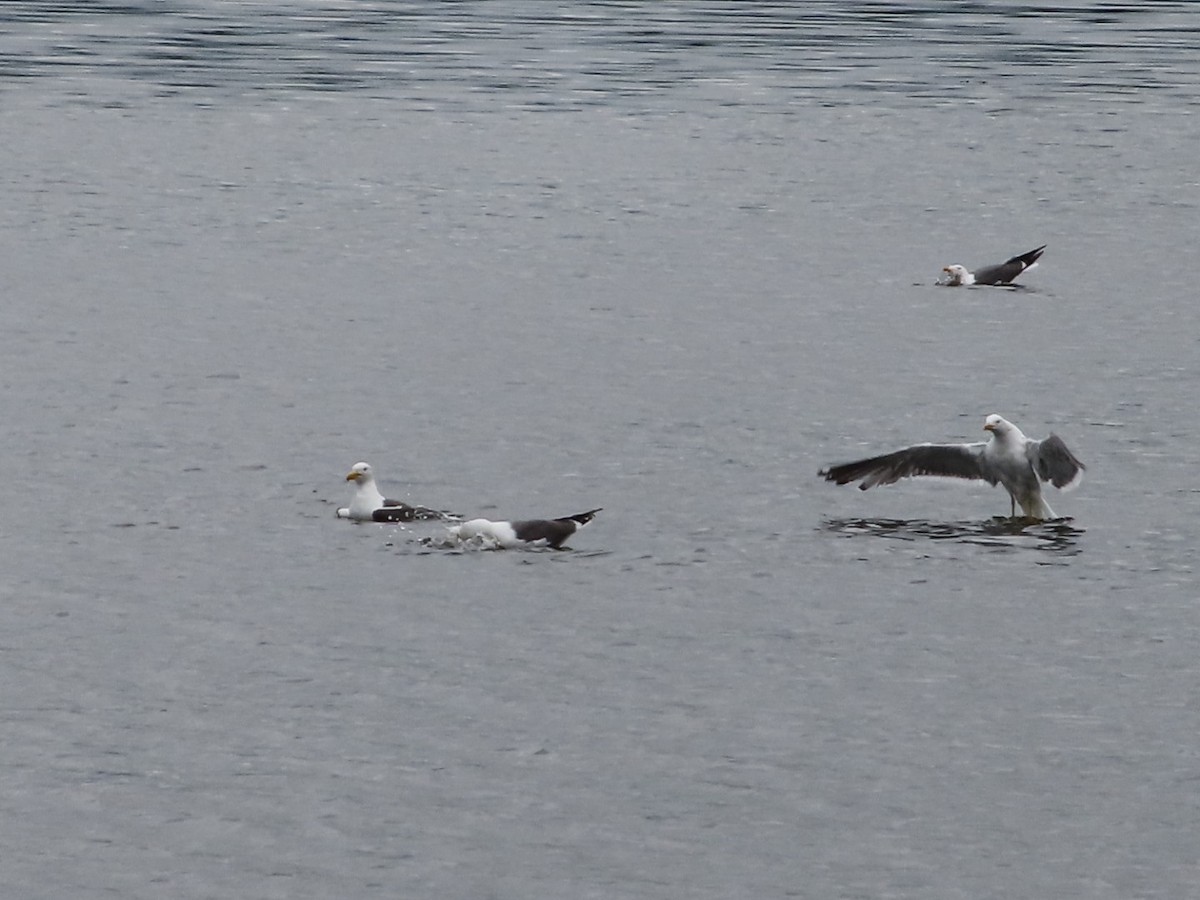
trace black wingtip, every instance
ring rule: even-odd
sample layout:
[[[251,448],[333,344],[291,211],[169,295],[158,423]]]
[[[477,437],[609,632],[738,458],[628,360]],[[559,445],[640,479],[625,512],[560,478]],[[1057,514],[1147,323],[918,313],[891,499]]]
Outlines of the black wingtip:
[[[861,473],[853,469],[858,464],[852,463],[847,463],[831,466],[818,472],[818,477],[823,477],[826,481],[842,485],[847,484],[861,477]]]
[[[596,513],[600,512],[604,508],[596,508],[586,512],[564,517],[561,521],[566,521],[568,520],[576,522],[579,526],[587,525],[594,517]]]
[[[1042,245],[1032,250],[1013,258],[1013,261],[1017,261],[1021,262],[1027,267],[1031,266],[1038,260],[1045,250],[1047,245]]]

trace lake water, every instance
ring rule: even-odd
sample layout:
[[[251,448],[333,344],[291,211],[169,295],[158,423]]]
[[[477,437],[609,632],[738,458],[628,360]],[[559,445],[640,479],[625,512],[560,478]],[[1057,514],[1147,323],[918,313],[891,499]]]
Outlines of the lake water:
[[[0,321],[4,478],[0,623],[0,876],[11,897],[333,898],[1167,898],[1200,897],[1200,595],[1195,572],[1200,531],[1200,334],[1192,265],[1200,238],[1200,13],[1192,3],[316,2],[17,2],[0,14]],[[861,492],[817,479],[820,467],[924,440],[976,440],[993,411],[1038,437],[1057,432],[1089,467],[1078,491],[1048,497],[1065,521],[1014,528],[1002,489],[927,479]],[[605,507],[567,552],[433,553],[419,542],[437,526],[354,525],[333,516],[351,495],[343,474],[363,458],[397,498],[495,517],[554,516]],[[1049,249],[1019,290],[937,288],[942,265],[993,263],[1043,243]]]

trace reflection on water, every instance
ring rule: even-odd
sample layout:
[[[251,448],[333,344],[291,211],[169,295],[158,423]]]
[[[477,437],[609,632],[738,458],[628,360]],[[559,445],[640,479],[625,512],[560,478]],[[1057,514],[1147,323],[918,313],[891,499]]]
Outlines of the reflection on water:
[[[923,520],[874,519],[847,519],[827,520],[823,525],[824,530],[849,536],[867,535],[911,541],[926,540],[946,540],[1003,549],[1033,549],[1064,556],[1074,556],[1083,551],[1078,542],[1085,531],[1071,526],[1072,519],[1059,519],[1043,521],[1017,517],[998,517],[980,522],[938,522]]]
[[[497,93],[526,108],[568,108],[609,103],[617,96],[646,97],[682,87],[736,105],[772,106],[782,96],[839,105],[878,97],[1005,102],[1017,97],[1042,100],[1050,93],[1096,93],[1126,102],[1147,91],[1169,92],[1194,103],[1200,33],[1191,3],[1061,5],[1043,8],[1007,4],[883,2],[849,4],[827,0],[803,4],[699,0],[671,3],[590,2],[529,4],[486,0],[450,3],[357,2],[248,4],[139,2],[68,4],[55,0],[11,0],[5,3],[6,28],[0,35],[0,85],[37,77],[100,77],[151,86],[158,93],[402,90],[423,101],[430,86],[455,87],[463,104],[488,104]]]

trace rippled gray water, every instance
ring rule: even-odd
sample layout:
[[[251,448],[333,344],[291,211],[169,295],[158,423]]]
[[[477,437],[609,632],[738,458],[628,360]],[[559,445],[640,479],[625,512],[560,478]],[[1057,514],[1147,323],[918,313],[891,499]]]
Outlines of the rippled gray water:
[[[1191,3],[208,3],[6,3],[0,13],[0,206],[5,486],[0,874],[12,897],[125,897],[1174,898],[1198,896],[1200,617],[1196,585],[1199,351],[1191,261],[1200,238],[1200,15]],[[1050,501],[1068,520],[1021,527],[999,488],[931,481],[860,492],[818,480],[821,466],[921,440],[976,440],[992,411],[1039,437],[1053,430],[1089,465],[1082,487]],[[419,541],[435,526],[352,525],[332,515],[350,496],[342,475],[363,458],[400,499],[504,518],[605,509],[565,552],[433,553]],[[941,265],[988,263],[1048,243],[1023,291],[936,288]]]

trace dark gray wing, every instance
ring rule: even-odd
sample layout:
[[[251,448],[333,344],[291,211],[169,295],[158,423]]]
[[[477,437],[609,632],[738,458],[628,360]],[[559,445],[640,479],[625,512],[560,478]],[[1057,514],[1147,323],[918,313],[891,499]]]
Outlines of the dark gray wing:
[[[920,444],[886,454],[858,461],[832,466],[817,473],[827,480],[841,485],[861,480],[860,490],[866,490],[874,486],[894,483],[903,478],[917,476],[937,476],[984,480],[995,486],[999,479],[986,464],[983,457],[984,442],[966,444]]]
[[[1057,435],[1052,434],[1044,440],[1028,442],[1026,453],[1038,476],[1043,481],[1047,481],[1060,489],[1068,489],[1078,484],[1086,467],[1074,455]]]
[[[511,523],[517,538],[528,543],[544,539],[550,547],[557,549],[581,527],[587,524],[601,508],[597,508],[583,513],[551,520],[525,520]]]
[[[976,284],[987,285],[1008,284],[1037,261],[1045,250],[1046,244],[1042,246],[1023,254],[1011,258],[1004,263],[984,267],[972,273]]]
[[[373,511],[372,517],[375,522],[407,522],[417,520],[431,520],[444,518],[444,514],[438,511],[418,506],[414,506],[395,500],[385,499],[382,507]]]
[[[576,522],[569,520],[525,520],[511,523],[518,540],[529,542],[545,540],[550,547],[557,549],[577,530]]]

